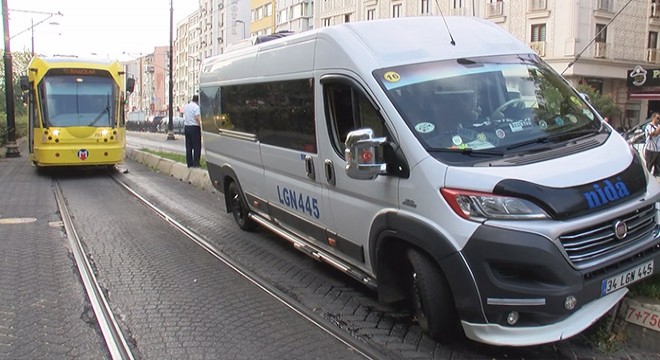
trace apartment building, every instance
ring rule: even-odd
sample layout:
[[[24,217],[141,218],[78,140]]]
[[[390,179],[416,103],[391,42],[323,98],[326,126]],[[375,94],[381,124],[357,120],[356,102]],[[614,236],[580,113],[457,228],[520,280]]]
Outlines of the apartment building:
[[[176,24],[176,37],[174,43],[174,54],[173,91],[173,107],[180,113],[187,102],[189,102],[192,96],[198,93],[199,73],[201,68],[202,54],[205,47],[202,43],[202,32],[200,25],[202,17],[200,11],[196,11],[180,21]]]
[[[306,31],[311,29],[314,27],[313,14],[313,6],[314,2],[311,0],[280,0],[275,2],[275,32],[285,31],[300,32]]]
[[[124,67],[128,76],[136,79],[136,85],[134,91],[128,98],[128,108],[131,110],[141,110],[145,111],[150,115],[161,115],[167,112],[167,109],[169,100],[167,91],[169,86],[168,72],[169,66],[168,58],[169,46],[160,46],[155,48],[152,53],[145,55],[137,54],[133,60],[123,62]]]

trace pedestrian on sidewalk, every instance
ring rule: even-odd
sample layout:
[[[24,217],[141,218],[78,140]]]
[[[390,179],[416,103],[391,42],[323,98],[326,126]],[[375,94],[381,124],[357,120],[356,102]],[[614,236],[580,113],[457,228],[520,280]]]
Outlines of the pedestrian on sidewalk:
[[[195,167],[200,167],[201,149],[201,117],[200,108],[198,104],[199,100],[198,95],[194,95],[189,103],[184,106],[184,132],[186,148],[186,160],[188,168]]]
[[[644,154],[647,170],[654,176],[660,176],[660,113],[653,111],[650,122],[646,126],[645,131],[646,139],[645,143]]]

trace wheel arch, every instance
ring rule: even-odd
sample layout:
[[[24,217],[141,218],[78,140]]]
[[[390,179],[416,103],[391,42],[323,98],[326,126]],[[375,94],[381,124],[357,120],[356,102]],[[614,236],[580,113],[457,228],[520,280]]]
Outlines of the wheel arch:
[[[407,294],[405,289],[406,285],[404,277],[405,271],[400,266],[409,266],[406,256],[406,250],[411,247],[427,254],[437,262],[444,274],[449,270],[444,266],[442,260],[458,252],[445,236],[419,219],[403,215],[399,212],[391,211],[379,215],[372,224],[370,231],[369,253],[373,272],[377,278],[379,302],[390,303],[404,300]]]

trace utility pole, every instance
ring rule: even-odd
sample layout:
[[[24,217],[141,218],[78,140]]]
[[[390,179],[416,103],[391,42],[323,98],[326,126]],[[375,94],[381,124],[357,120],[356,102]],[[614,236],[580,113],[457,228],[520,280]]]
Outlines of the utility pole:
[[[167,140],[175,140],[173,129],[173,0],[170,0],[170,27],[169,60],[169,88],[168,111],[168,131]]]
[[[12,58],[10,47],[9,18],[7,0],[2,0],[3,30],[4,28],[4,52],[5,86],[6,103],[7,131],[6,156],[8,158],[21,156],[16,141],[15,117],[14,106],[13,75]]]

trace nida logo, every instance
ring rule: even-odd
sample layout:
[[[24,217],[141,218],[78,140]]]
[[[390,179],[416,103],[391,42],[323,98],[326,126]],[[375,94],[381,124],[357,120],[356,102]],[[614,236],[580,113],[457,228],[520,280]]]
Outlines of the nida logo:
[[[609,179],[602,182],[593,184],[593,190],[584,192],[583,195],[587,202],[589,210],[591,209],[602,206],[608,203],[622,199],[630,195],[630,192],[623,181],[618,176],[616,180],[613,184]]]

